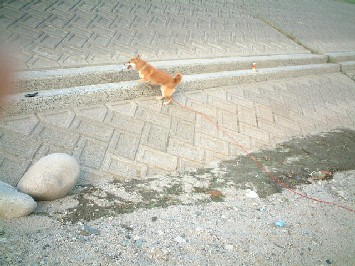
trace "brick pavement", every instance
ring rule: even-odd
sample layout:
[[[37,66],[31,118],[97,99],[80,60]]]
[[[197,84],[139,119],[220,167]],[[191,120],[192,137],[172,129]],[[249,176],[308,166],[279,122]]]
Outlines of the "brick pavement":
[[[286,36],[310,50],[316,53],[342,52],[349,51],[355,51],[355,4],[341,3],[341,1],[325,0],[302,0],[294,1],[290,0],[284,1],[274,1],[252,0],[244,2],[243,6],[248,10],[256,17],[260,18],[261,20],[274,27]]]
[[[91,65],[115,64],[125,62],[135,54],[142,53],[147,60],[158,60],[233,56],[302,53],[309,52],[259,19],[254,17],[247,11],[241,7],[242,1],[161,1],[67,0],[44,0],[32,1],[6,0],[0,2],[0,27],[3,39],[7,39],[12,45],[17,45],[19,50],[18,56],[22,62],[23,69],[41,69]]]
[[[135,53],[142,53],[147,60],[157,60],[304,53],[324,53],[343,51],[355,51],[354,15],[355,6],[334,1],[263,1],[259,0],[245,1],[192,1],[130,1],[38,0],[34,1],[6,0],[0,2],[0,39],[6,40],[19,48],[18,56],[23,63],[23,69],[49,69],[66,67],[123,63]],[[200,115],[185,110],[175,105],[164,106],[153,98],[147,97],[133,100],[57,110],[4,118],[0,123],[0,180],[15,184],[32,163],[48,153],[65,152],[77,158],[80,162],[82,182],[104,177],[120,179],[125,178],[136,178],[206,166],[213,161],[232,158],[242,152],[232,145],[223,133],[219,132]],[[180,93],[175,96],[179,101],[212,117],[250,151],[270,147],[293,136],[305,135],[314,132],[327,131],[340,127],[355,128],[355,83],[341,73],[335,73],[240,85]]]
[[[84,182],[103,177],[120,179],[127,178],[142,178],[153,175],[205,166],[213,161],[231,158],[243,152],[231,144],[228,138],[205,120],[201,115],[190,112],[174,104],[165,106],[150,96],[129,101],[112,102],[98,105],[49,111],[40,113],[9,117],[0,122],[0,179],[13,184],[19,180],[30,164],[47,154],[53,152],[65,152],[71,154],[80,161],[82,172],[81,177]],[[175,98],[184,104],[213,117],[224,128],[249,150],[272,147],[277,143],[293,136],[307,135],[313,132],[327,131],[340,127],[355,128],[355,83],[341,73],[335,73],[240,85],[178,93]]]

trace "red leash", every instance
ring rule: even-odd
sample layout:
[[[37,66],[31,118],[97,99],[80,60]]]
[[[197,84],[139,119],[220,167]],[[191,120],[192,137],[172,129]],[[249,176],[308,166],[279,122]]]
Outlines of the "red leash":
[[[216,129],[222,132],[228,137],[232,144],[240,148],[256,165],[259,169],[260,169],[271,178],[278,184],[287,190],[304,198],[318,202],[327,204],[331,205],[344,209],[348,211],[355,212],[355,210],[352,209],[346,206],[343,206],[336,203],[323,200],[312,197],[305,194],[297,191],[291,188],[287,185],[281,181],[268,171],[246,148],[235,140],[229,133],[229,132],[222,127],[219,126],[217,121],[214,120],[209,116],[201,112],[195,110],[191,108],[180,103],[173,98],[172,97],[172,101],[181,107],[197,114],[199,114],[216,127]]]

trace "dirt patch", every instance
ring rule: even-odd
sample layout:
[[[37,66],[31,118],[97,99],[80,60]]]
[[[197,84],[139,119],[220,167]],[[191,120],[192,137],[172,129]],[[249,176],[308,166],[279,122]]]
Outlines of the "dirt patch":
[[[228,199],[228,195],[233,195],[237,193],[248,196],[264,198],[274,193],[281,192],[282,187],[273,181],[269,176],[262,172],[248,156],[240,156],[234,159],[220,162],[218,168],[206,168],[191,172],[186,172],[174,175],[159,176],[144,180],[132,180],[125,182],[110,182],[82,187],[78,187],[76,192],[71,197],[77,204],[64,210],[45,208],[47,203],[41,203],[37,215],[46,215],[53,216],[65,223],[75,223],[79,221],[89,221],[104,217],[125,213],[129,213],[142,208],[166,207],[179,204],[187,205],[207,203],[213,201],[223,201]],[[335,172],[355,169],[355,131],[349,130],[340,130],[332,132],[319,134],[303,138],[296,138],[278,145],[274,150],[264,150],[252,154],[268,171],[285,184],[293,188],[301,184],[308,184],[331,179]],[[57,204],[63,205],[58,200]]]

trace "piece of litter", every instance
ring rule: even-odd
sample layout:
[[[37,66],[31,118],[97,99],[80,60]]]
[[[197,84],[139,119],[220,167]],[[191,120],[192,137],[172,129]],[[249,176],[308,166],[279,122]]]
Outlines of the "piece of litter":
[[[245,195],[246,197],[251,198],[258,198],[258,194],[256,192],[249,189],[248,189]]]
[[[282,228],[283,227],[286,225],[286,222],[282,220],[279,220],[275,222],[275,226]]]
[[[25,97],[34,97],[38,95],[38,92],[33,92],[35,93],[31,93],[25,94]]]
[[[256,71],[256,66],[257,68],[256,63],[252,63],[252,70],[255,71]]]

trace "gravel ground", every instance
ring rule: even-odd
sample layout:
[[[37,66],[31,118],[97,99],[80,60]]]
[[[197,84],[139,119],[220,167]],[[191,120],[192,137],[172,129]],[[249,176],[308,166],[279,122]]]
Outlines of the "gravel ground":
[[[334,207],[300,198],[288,192],[274,194],[264,199],[245,197],[241,191],[234,196],[227,196],[224,202],[215,202],[190,206],[182,205],[170,206],[166,208],[140,209],[134,212],[113,217],[104,217],[85,223],[81,222],[62,224],[52,217],[34,216],[5,222],[0,242],[1,265],[331,265],[355,265],[355,240],[354,213]],[[355,171],[336,173],[332,180],[319,182],[311,185],[304,185],[299,189],[305,193],[324,199],[342,203],[354,208]],[[274,222],[282,220],[287,224],[283,227],[277,227]]]
[[[217,168],[205,169],[195,173],[163,176],[141,181],[115,182],[102,182],[95,185],[77,187],[71,195],[53,202],[40,202],[36,213],[24,218],[0,221],[0,265],[280,265],[355,265],[355,213],[329,205],[308,200],[287,191],[280,191],[248,165],[244,156],[235,160],[220,163]],[[254,154],[279,178],[291,185],[298,179],[297,189],[308,195],[355,209],[355,166],[354,161],[355,131],[339,131],[290,141],[271,151],[264,151]],[[313,170],[324,170],[336,172],[330,179],[309,178],[306,174]]]

